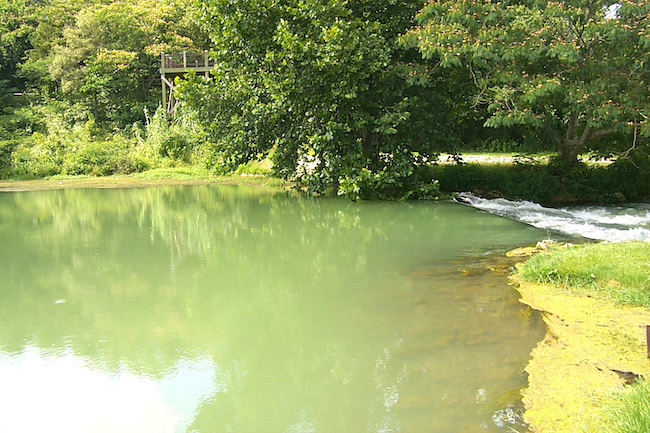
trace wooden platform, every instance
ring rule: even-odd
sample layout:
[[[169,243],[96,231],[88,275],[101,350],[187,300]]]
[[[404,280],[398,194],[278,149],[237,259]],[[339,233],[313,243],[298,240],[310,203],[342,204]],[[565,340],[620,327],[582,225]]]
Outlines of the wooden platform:
[[[160,69],[162,88],[162,101],[166,116],[172,116],[175,110],[176,102],[174,96],[174,77],[181,76],[191,71],[204,74],[205,79],[209,80],[209,72],[215,67],[215,61],[209,57],[208,50],[201,53],[189,53],[185,52],[179,53],[161,53],[161,65]]]

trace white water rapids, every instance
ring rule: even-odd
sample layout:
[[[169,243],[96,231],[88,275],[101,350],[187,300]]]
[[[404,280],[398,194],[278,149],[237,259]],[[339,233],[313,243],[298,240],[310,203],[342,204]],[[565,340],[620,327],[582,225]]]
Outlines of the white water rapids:
[[[484,199],[467,192],[457,194],[457,201],[488,212],[529,224],[537,228],[560,232],[569,235],[582,237],[591,239],[615,242],[630,240],[650,241],[650,204],[641,203],[615,206],[581,206],[558,208],[550,208],[528,201],[512,201],[504,199]]]

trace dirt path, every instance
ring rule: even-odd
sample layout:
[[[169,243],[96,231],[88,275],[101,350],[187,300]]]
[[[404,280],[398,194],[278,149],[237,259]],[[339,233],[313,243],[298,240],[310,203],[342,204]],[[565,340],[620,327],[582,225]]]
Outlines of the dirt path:
[[[489,164],[512,164],[517,162],[532,161],[542,163],[546,163],[550,160],[548,155],[543,156],[533,155],[529,157],[510,155],[488,154],[461,154],[462,161],[466,163]],[[442,164],[447,164],[456,162],[452,155],[443,153],[439,157],[438,162]],[[603,159],[593,159],[586,157],[580,157],[580,161],[601,164],[609,164],[614,161]]]

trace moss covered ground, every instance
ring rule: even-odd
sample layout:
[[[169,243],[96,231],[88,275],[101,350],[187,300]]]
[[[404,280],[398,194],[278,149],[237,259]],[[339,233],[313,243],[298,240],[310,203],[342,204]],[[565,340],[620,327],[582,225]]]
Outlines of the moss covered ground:
[[[642,378],[650,375],[650,363],[646,349],[646,325],[650,325],[650,309],[643,306],[626,305],[606,292],[616,290],[621,284],[611,284],[592,292],[579,290],[565,283],[537,282],[526,269],[538,260],[518,266],[520,271],[512,277],[513,284],[521,294],[521,301],[542,313],[548,328],[547,335],[532,352],[531,361],[526,369],[529,376],[529,387],[522,393],[526,409],[525,418],[533,432],[581,433],[586,432],[610,433],[622,431],[616,422],[630,418],[632,427],[644,418],[633,414],[646,412],[650,407],[637,387],[648,387]],[[645,251],[646,245],[628,244],[599,244],[574,247],[569,255],[582,257],[581,266],[577,259],[567,264],[567,275],[574,275],[594,266],[610,266],[599,275],[608,281],[624,279],[626,266],[633,270],[647,265],[650,256],[638,255],[638,249]],[[636,257],[641,263],[617,262],[621,254]],[[539,254],[547,261],[557,254],[563,258],[563,249]],[[637,393],[641,398],[629,398],[630,394]],[[594,248],[601,250],[594,256]],[[590,280],[593,271],[588,270]]]

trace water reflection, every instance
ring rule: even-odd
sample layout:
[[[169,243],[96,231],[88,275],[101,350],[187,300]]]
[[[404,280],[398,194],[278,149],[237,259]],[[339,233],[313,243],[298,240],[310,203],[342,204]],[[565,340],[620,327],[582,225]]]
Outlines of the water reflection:
[[[505,248],[540,238],[538,230],[450,203],[353,203],[342,200],[316,200],[242,187],[168,187],[136,190],[69,190],[0,195],[0,242],[11,247],[0,250],[0,351],[0,376],[28,378],[0,391],[0,405],[34,411],[27,400],[10,400],[10,394],[54,396],[61,387],[71,391],[55,400],[63,406],[53,411],[72,415],[71,408],[112,408],[91,418],[100,420],[122,411],[149,419],[155,431],[194,432],[419,431],[453,432],[463,430],[508,431],[491,420],[495,411],[508,409],[501,396],[525,383],[522,373],[528,353],[544,331],[538,317],[518,303],[516,293],[506,286],[503,277],[483,273],[463,275],[457,270],[485,250]],[[129,431],[131,425],[146,431],[137,417],[109,431]],[[11,432],[41,431],[19,425]]]
[[[3,385],[0,394],[0,405],[3,415],[0,419],[0,432],[34,432],[55,430],[73,433],[96,432],[174,432],[181,419],[165,402],[163,395],[153,380],[126,371],[112,374],[93,368],[89,361],[72,353],[53,355],[33,347],[26,347],[21,353],[12,357],[0,352],[0,381]]]

